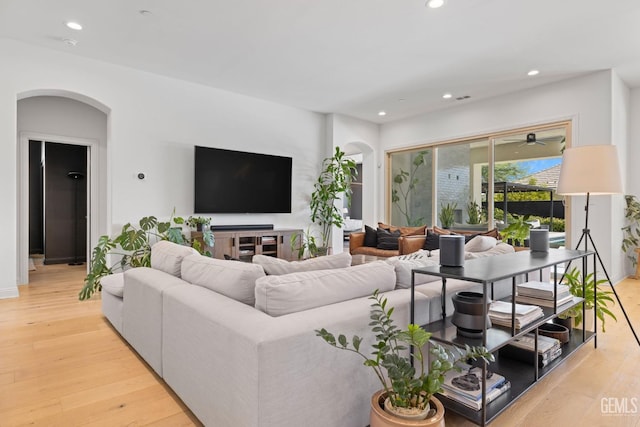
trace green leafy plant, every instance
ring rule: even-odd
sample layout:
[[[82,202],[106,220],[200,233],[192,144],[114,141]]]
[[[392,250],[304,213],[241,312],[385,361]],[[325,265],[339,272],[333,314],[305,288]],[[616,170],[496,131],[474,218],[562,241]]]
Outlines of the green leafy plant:
[[[622,250],[631,261],[633,266],[636,267],[637,261],[635,254],[635,248],[640,247],[640,203],[636,197],[632,195],[626,195],[625,198],[626,203],[625,214],[627,225],[622,228],[623,233]]]
[[[302,234],[292,234],[291,236],[290,243],[293,251],[297,253],[298,260],[304,257],[306,250],[310,257],[314,257],[318,256],[322,254],[320,249],[317,244],[316,237],[308,230]]]
[[[338,209],[335,202],[343,193],[347,200],[347,204],[350,205],[351,199],[351,183],[353,178],[357,176],[357,170],[355,161],[345,156],[345,153],[337,146],[334,155],[323,160],[323,168],[314,185],[314,190],[311,195],[310,210],[311,208],[311,220],[320,227],[321,246],[327,248],[330,241],[331,231],[333,226],[342,227],[344,223],[342,208]]]
[[[465,346],[464,350],[456,347],[452,350],[447,350],[440,345],[430,340],[431,335],[418,325],[410,324],[406,330],[401,330],[395,326],[391,317],[394,307],[387,308],[387,299],[376,290],[370,298],[373,302],[371,308],[369,325],[376,339],[371,355],[361,348],[362,338],[354,335],[350,343],[344,334],[336,336],[323,328],[314,332],[333,347],[355,353],[364,359],[363,365],[372,368],[393,406],[397,408],[409,408],[424,409],[433,394],[441,391],[445,373],[453,369],[460,370],[454,365],[461,361],[483,359],[487,362],[493,361],[494,357],[486,348]],[[407,346],[414,346],[414,359],[418,362],[418,370],[412,365]],[[425,370],[426,356],[422,347],[429,343],[429,370]]]
[[[195,230],[202,231],[206,226],[210,225],[211,219],[212,218],[189,216],[185,222],[186,225]]]
[[[101,290],[101,280],[104,276],[135,267],[151,267],[151,247],[156,241],[167,240],[178,244],[191,246],[199,252],[203,254],[203,247],[199,240],[186,238],[182,231],[182,226],[186,221],[181,217],[176,217],[172,215],[169,221],[161,222],[154,216],[148,216],[140,219],[137,226],[128,223],[123,226],[119,234],[112,238],[106,235],[100,236],[97,244],[93,249],[90,262],[90,270],[84,280],[84,285],[79,294],[79,300],[87,300],[96,292]],[[211,230],[205,229],[202,233],[202,241],[211,248],[214,244],[214,237]],[[111,265],[109,262],[110,255],[120,258]],[[204,255],[211,256],[210,252],[204,250]]]
[[[411,195],[420,181],[418,177],[418,171],[426,162],[425,157],[430,151],[420,151],[413,160],[410,170],[406,171],[402,169],[393,177],[393,185],[391,197],[393,203],[404,217],[407,226],[419,226],[424,224],[424,217],[414,218],[411,217],[409,203]]]
[[[514,244],[520,246],[525,246],[525,240],[529,237],[529,232],[531,225],[527,222],[531,215],[524,215],[524,216],[513,214],[512,216],[512,220],[507,227],[500,231],[500,233],[504,239],[510,240]]]
[[[482,210],[479,204],[475,200],[471,200],[467,205],[467,213],[468,219],[467,223],[472,225],[476,224],[480,224],[482,221]]]
[[[457,208],[457,203],[453,203],[441,204],[441,207],[439,215],[439,219],[441,223],[442,227],[446,229],[451,228],[455,221],[455,211]]]
[[[584,294],[583,291],[582,271],[575,267],[564,275],[564,283],[568,285],[571,294],[577,297],[585,298],[585,308],[588,310],[595,309],[595,314],[601,322],[603,332],[605,332],[605,315],[617,321],[616,316],[608,309],[608,304],[614,302],[611,296],[614,292],[601,290],[599,285],[609,282],[605,279],[601,279],[594,282],[594,274],[593,272],[586,275],[584,283]],[[561,318],[567,318],[571,317],[575,319],[575,325],[579,326],[582,321],[582,305],[578,304],[558,316]]]

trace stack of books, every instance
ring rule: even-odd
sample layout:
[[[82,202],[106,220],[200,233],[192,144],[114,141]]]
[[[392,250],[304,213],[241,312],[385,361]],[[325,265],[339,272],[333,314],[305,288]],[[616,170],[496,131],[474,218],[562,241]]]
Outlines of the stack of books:
[[[480,410],[482,406],[482,367],[473,367],[467,364],[461,363],[456,365],[461,369],[461,371],[451,370],[445,374],[445,380],[443,384],[443,390],[440,394],[452,400],[460,403],[475,410]],[[503,376],[493,372],[487,369],[486,392],[486,402],[489,403],[509,390],[512,384]]]
[[[518,360],[532,364],[534,360],[534,348],[535,340],[533,332],[515,339],[499,350],[500,356]],[[538,367],[544,367],[557,358],[562,354],[561,342],[557,339],[541,335],[538,335]]]
[[[539,305],[537,306],[553,307],[554,301],[554,286],[552,283],[535,281],[530,281],[517,286],[517,292],[516,301],[522,303]],[[573,300],[573,296],[571,294],[567,285],[561,284],[557,284],[557,306],[560,306]]]
[[[511,327],[512,321],[512,303],[503,301],[495,301],[491,303],[489,311],[489,317],[493,324],[502,326]],[[544,316],[544,314],[541,307],[534,305],[515,304],[515,325],[516,329],[519,329],[539,318]]]

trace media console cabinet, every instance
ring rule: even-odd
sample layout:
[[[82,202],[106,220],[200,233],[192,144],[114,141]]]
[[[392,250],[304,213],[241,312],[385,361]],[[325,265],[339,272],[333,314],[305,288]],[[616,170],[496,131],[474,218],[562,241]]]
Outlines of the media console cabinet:
[[[585,305],[583,299],[574,297],[573,301],[558,307],[542,307],[544,316],[525,326],[521,329],[516,329],[512,322],[512,327],[493,326],[483,330],[482,337],[473,339],[458,336],[456,326],[452,324],[451,319],[443,309],[443,319],[422,326],[432,334],[432,340],[447,345],[463,347],[467,344],[471,346],[483,345],[497,357],[489,366],[482,362],[483,378],[487,376],[487,368],[502,375],[511,382],[511,389],[490,402],[486,404],[486,382],[482,382],[483,407],[477,411],[444,396],[437,395],[447,409],[459,414],[482,427],[491,421],[537,383],[537,381],[562,364],[565,359],[592,339],[597,348],[597,317],[594,316],[593,331],[587,331],[583,321],[583,330],[574,329],[569,342],[562,346],[562,355],[542,368],[538,367],[537,351],[532,354],[531,364],[500,356],[498,350],[515,339],[533,331],[537,343],[538,327],[552,320],[560,313],[573,306],[582,303],[583,315],[584,320]],[[559,264],[567,264],[575,260],[582,260],[583,284],[587,268],[588,257],[592,255],[595,267],[595,253],[590,251],[551,249],[547,252],[522,251],[498,256],[469,260],[465,262],[464,267],[426,267],[412,270],[411,305],[411,322],[414,323],[414,310],[415,274],[424,274],[442,277],[442,296],[446,296],[446,279],[459,279],[483,284],[484,310],[486,315],[487,298],[491,297],[494,284],[499,281],[504,281],[498,285],[505,285],[504,279],[511,279],[511,295],[504,300],[513,303],[517,284],[528,280],[531,273],[539,272],[539,278],[530,279],[542,281],[543,269],[552,269],[553,286],[557,291]]]
[[[303,230],[297,229],[267,229],[261,230],[257,230],[235,230],[213,231],[215,241],[213,248],[205,246],[205,250],[211,251],[214,258],[223,259],[227,256],[244,261],[250,262],[253,256],[259,254],[271,256],[291,261],[297,259],[297,253],[293,249],[291,245],[291,238],[294,234],[300,236]],[[191,232],[194,238],[201,238],[201,233],[197,232]]]

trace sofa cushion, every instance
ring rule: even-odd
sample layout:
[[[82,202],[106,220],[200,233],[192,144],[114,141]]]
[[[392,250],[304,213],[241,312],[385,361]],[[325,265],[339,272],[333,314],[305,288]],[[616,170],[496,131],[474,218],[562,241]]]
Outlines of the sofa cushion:
[[[379,221],[378,227],[392,232],[399,231],[401,236],[418,235],[424,235],[426,230],[426,225],[414,227],[405,226],[401,227],[390,225],[380,222]]]
[[[280,275],[298,272],[339,268],[345,268],[351,266],[351,256],[349,252],[343,252],[338,254],[316,257],[301,261],[288,261],[270,256],[262,255],[257,255],[253,256],[252,262],[262,266],[266,274],[271,275]]]
[[[419,250],[411,254],[393,257],[392,257],[384,261],[394,266],[396,277],[396,288],[411,288],[411,275],[413,269],[431,266],[435,266],[439,265],[439,258],[430,257],[430,252],[426,250]],[[417,274],[415,277],[415,285],[422,284],[434,281],[439,280],[439,277],[421,274]]]
[[[367,225],[365,225],[365,231],[364,246],[369,247],[377,247],[377,230]]]
[[[101,278],[100,282],[103,292],[106,292],[114,296],[122,298],[123,297],[124,283],[124,272],[117,273],[108,275]]]
[[[277,276],[268,276],[260,278],[256,281],[255,294],[255,307],[260,310],[272,316],[279,316],[352,299],[369,296],[377,289],[381,292],[391,291],[395,286],[395,275],[393,266],[383,261],[376,261],[371,263],[340,269],[310,271]]]
[[[261,265],[237,261],[215,259],[196,254],[185,257],[182,263],[182,279],[196,285],[204,287],[241,302],[251,305],[255,303],[255,285],[256,279],[266,276]]]
[[[398,250],[398,239],[401,234],[400,230],[393,231],[386,230],[382,228],[377,228],[377,248],[385,250]]]
[[[181,245],[168,241],[163,240],[154,244],[151,248],[151,267],[179,278],[181,277],[181,265],[184,257],[198,253],[196,250],[188,246]]]
[[[464,248],[465,252],[482,252],[487,251],[493,248],[497,244],[497,240],[493,237],[482,235],[474,235],[471,240],[467,241]]]

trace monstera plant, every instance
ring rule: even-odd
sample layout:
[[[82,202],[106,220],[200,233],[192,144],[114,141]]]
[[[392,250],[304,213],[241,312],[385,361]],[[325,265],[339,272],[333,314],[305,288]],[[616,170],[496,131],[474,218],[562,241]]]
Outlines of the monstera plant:
[[[123,226],[119,234],[113,238],[106,235],[100,236],[97,244],[93,249],[90,262],[90,270],[84,280],[84,285],[79,294],[79,300],[87,300],[96,292],[101,290],[101,279],[105,276],[134,267],[151,266],[151,247],[156,241],[167,240],[178,244],[191,246],[203,254],[203,247],[199,240],[187,238],[182,231],[182,226],[185,222],[184,218],[172,215],[167,222],[161,222],[154,216],[146,216],[139,220],[137,226],[128,223]],[[212,231],[205,228],[202,233],[202,241],[211,248],[214,244],[214,239]],[[113,256],[119,258],[111,264],[108,259]],[[211,256],[211,252],[205,251],[204,255]]]

